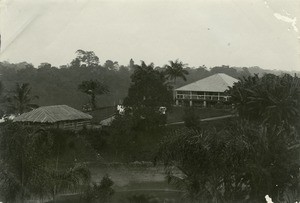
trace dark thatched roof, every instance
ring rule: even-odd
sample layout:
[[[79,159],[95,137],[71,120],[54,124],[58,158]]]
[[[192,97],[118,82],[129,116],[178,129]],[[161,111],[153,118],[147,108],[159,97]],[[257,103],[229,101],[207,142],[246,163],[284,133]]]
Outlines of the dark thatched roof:
[[[24,113],[17,117],[12,121],[17,122],[27,122],[46,123],[55,123],[61,121],[65,121],[84,120],[88,120],[92,119],[92,116],[90,115],[77,110],[66,105],[56,105],[54,106],[46,106],[40,107],[31,111],[27,113]]]

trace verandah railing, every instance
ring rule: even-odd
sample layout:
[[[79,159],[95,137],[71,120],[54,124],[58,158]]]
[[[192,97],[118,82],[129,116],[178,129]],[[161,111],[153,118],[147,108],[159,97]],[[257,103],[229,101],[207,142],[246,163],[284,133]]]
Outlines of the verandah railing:
[[[176,94],[176,99],[180,99],[197,100],[208,100],[223,101],[227,101],[229,100],[230,96],[220,95],[201,95],[185,94]]]

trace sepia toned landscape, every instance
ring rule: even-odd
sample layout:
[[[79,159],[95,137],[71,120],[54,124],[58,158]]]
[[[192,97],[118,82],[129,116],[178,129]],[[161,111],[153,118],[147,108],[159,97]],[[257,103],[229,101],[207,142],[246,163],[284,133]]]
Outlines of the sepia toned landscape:
[[[248,0],[243,3],[235,1],[173,1],[79,1],[46,1],[42,3],[31,0],[26,5],[21,0],[0,4],[3,18],[1,26],[0,87],[0,202],[11,203],[204,203],[292,203],[300,201],[300,71],[299,44],[290,43],[299,41],[296,13],[298,2],[290,0],[285,2],[254,1],[255,5]],[[35,16],[20,35],[12,40],[7,34],[33,16]],[[256,26],[262,30],[255,30],[252,34],[261,33],[255,41],[249,32]],[[112,40],[107,44],[103,43],[103,52],[98,50],[101,40]],[[276,37],[276,50],[267,37]],[[44,32],[51,27],[55,32],[55,37]],[[254,14],[241,14],[244,9],[250,9]],[[172,17],[165,15],[179,10],[182,11]],[[149,15],[144,13],[152,9],[158,13]],[[197,46],[200,40],[206,48]],[[16,23],[12,27],[8,26],[14,19]],[[196,40],[193,34],[200,34]],[[156,41],[162,43],[159,49]],[[169,25],[167,19],[173,19]],[[120,38],[114,38],[118,32]]]

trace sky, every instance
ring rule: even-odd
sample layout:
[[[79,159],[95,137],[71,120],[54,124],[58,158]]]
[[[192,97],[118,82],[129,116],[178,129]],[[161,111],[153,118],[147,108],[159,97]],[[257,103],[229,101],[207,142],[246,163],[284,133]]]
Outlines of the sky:
[[[1,44],[0,61],[7,61],[13,63],[26,61],[37,66],[43,62],[48,62],[55,66],[68,64],[76,57],[75,52],[79,49],[94,51],[99,58],[102,65],[107,59],[117,61],[123,65],[128,65],[131,58],[138,64],[141,60],[160,66],[166,64],[171,60],[180,60],[192,67],[205,66],[210,67],[224,65],[243,67],[259,66],[266,69],[289,70],[300,70],[300,0],[143,0],[6,0],[0,0],[0,22]]]

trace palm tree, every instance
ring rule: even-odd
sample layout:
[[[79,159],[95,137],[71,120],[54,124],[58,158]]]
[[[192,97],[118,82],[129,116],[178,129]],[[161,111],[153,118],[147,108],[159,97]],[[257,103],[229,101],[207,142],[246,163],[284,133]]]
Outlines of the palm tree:
[[[38,107],[38,105],[36,104],[32,104],[31,101],[38,98],[38,96],[31,96],[31,88],[29,83],[21,83],[23,84],[16,83],[16,86],[14,91],[13,92],[13,96],[8,99],[10,103],[11,103],[15,113],[20,114]]]
[[[248,77],[243,79],[234,85],[229,91],[232,103],[236,106],[239,116],[251,120],[258,120],[259,122],[275,124],[284,124],[288,125],[297,123],[300,115],[300,107],[299,103],[300,97],[300,79],[289,75],[277,76],[271,74],[267,74],[260,78],[257,75]]]
[[[79,186],[89,184],[90,178],[90,173],[88,169],[85,165],[79,163],[75,164],[68,168],[62,167],[57,167],[57,164],[54,164],[53,159],[56,153],[56,148],[53,135],[47,131],[42,129],[38,129],[14,123],[9,123],[3,127],[0,131],[0,196],[9,202],[24,202],[30,198],[40,198],[52,196],[55,202],[56,197],[59,192],[69,191],[72,189],[78,189]]]
[[[109,91],[106,85],[103,84],[97,80],[90,80],[88,81],[82,81],[82,83],[78,85],[78,90],[89,95],[90,95],[91,99],[90,102],[94,110],[95,108],[96,110],[96,95],[100,95],[108,93]]]
[[[238,120],[226,123],[226,127],[218,130],[209,128],[204,130],[179,130],[172,133],[162,141],[157,158],[164,163],[167,175],[168,181],[178,187],[188,198],[202,202],[237,202],[244,202],[246,198],[250,198],[251,202],[261,202],[266,194],[275,197],[286,189],[298,188],[299,167],[298,156],[292,156],[287,147],[286,137],[289,136],[289,131],[283,131],[280,126],[273,127],[258,125],[245,120]],[[178,171],[181,171],[180,176]]]
[[[16,201],[19,202],[24,202],[26,199],[35,194],[43,183],[45,176],[44,170],[46,164],[46,160],[50,150],[49,146],[51,142],[45,131],[26,127],[15,123],[11,123],[3,127],[0,132],[0,179],[1,183],[0,188],[1,194],[7,201],[12,202]]]
[[[165,69],[165,73],[167,77],[167,79],[173,80],[174,82],[174,84],[176,84],[176,80],[177,78],[181,78],[185,81],[187,80],[185,76],[189,74],[187,70],[184,69],[184,67],[188,64],[185,64],[177,59],[178,60],[173,61],[169,61],[170,65],[165,65],[166,71]]]
[[[45,189],[52,194],[53,202],[56,202],[56,198],[58,193],[61,192],[70,192],[70,190],[76,190],[80,189],[80,186],[84,185],[88,185],[90,182],[91,175],[89,169],[83,164],[76,164],[66,169],[62,169],[62,170],[48,168],[47,172],[46,172],[48,175],[48,179],[46,179],[45,184],[47,185]],[[43,194],[47,194],[46,190],[45,193]]]

